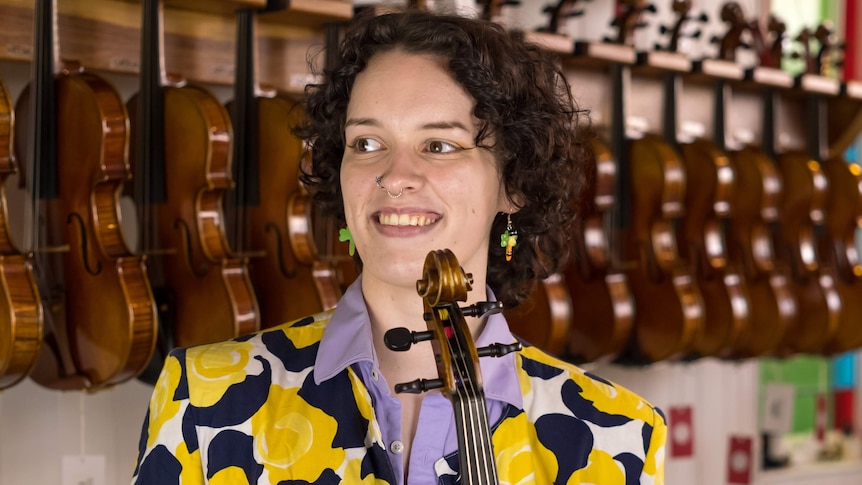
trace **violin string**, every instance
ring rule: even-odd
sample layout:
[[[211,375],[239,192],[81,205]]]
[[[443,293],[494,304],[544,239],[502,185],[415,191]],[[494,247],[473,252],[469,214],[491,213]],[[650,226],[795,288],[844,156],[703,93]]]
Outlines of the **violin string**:
[[[470,376],[467,359],[470,355],[466,332],[470,330],[466,327],[462,333],[455,332],[449,340],[450,352],[460,357],[454,361],[459,383],[457,391],[462,401],[467,406],[461,405],[462,422],[467,426],[466,442],[467,448],[465,452],[470,451],[474,459],[464,460],[470,470],[464,470],[467,476],[483,477],[487,480],[491,479],[490,469],[493,457],[490,445],[490,437],[485,433],[488,428],[487,411],[481,398],[482,392],[476,382],[476,376]],[[477,463],[481,467],[481,471],[473,469]],[[454,326],[450,317],[450,325]]]

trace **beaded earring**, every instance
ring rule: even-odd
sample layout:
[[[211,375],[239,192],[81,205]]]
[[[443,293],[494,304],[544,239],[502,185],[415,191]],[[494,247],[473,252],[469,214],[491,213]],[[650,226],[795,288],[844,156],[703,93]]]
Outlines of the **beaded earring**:
[[[350,228],[346,227],[339,230],[339,242],[349,242],[348,252],[350,256],[353,256],[355,252],[355,244],[349,229]]]
[[[507,223],[506,228],[501,235],[501,247],[506,247],[506,261],[511,261],[514,247],[517,243],[517,239],[518,235],[517,231],[512,227],[511,214],[507,214]]]

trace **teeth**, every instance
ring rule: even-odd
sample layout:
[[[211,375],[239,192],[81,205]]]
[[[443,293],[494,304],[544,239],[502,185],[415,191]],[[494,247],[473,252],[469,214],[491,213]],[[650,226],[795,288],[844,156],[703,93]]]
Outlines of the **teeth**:
[[[379,214],[379,224],[397,226],[425,226],[436,222],[436,219],[420,215],[396,214]]]

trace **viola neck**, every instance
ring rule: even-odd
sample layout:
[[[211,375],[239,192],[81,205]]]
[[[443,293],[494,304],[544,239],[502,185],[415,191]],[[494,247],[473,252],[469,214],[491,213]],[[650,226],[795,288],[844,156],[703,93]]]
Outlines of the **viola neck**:
[[[481,390],[478,390],[479,395],[464,395],[455,397],[453,401],[456,429],[458,430],[459,458],[462,485],[493,485],[499,483],[497,476],[485,398]]]
[[[55,0],[39,0],[36,5],[34,23],[36,42],[32,72],[31,97],[32,101],[30,118],[32,134],[30,150],[34,161],[32,165],[34,172],[29,179],[32,183],[32,193],[34,198],[47,199],[57,198],[58,192],[58,183],[55,167],[57,153],[56,148],[57,133],[55,118],[57,102],[54,81],[56,70],[57,47],[56,40]]]
[[[257,134],[258,118],[256,98],[256,51],[255,34],[256,16],[253,10],[241,10],[237,14],[236,78],[234,88],[234,100],[232,106],[232,115],[234,138],[234,172],[236,203],[238,207],[257,206],[260,202],[257,184],[258,176]]]
[[[162,2],[158,0],[144,0],[142,4],[141,53],[141,67],[140,88],[138,94],[140,101],[138,112],[138,142],[136,147],[139,172],[135,175],[139,188],[137,192],[144,205],[160,204],[167,202],[167,188],[164,180],[165,166],[164,99],[163,82],[165,75],[162,30]]]
[[[136,138],[135,149],[136,164],[134,176],[135,196],[138,207],[142,233],[140,238],[145,251],[158,247],[152,221],[155,204],[164,204],[167,200],[167,187],[165,179],[165,142],[164,123],[165,119],[164,102],[164,94],[165,68],[163,50],[163,13],[161,0],[142,0],[141,67],[137,114],[137,129],[131,134]]]

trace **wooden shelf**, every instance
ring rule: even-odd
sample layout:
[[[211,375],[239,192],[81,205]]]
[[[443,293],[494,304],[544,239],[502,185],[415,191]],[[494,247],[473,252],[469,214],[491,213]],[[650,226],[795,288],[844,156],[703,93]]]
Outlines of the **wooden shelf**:
[[[239,8],[263,8],[266,0],[166,0],[164,18],[166,70],[179,74],[193,82],[231,85],[234,79],[235,35],[235,19],[233,13]],[[88,69],[138,74],[140,59],[140,2],[129,0],[64,0],[58,3],[58,41],[60,58],[77,60]],[[290,93],[300,93],[311,77],[306,58],[309,49],[321,51],[324,39],[322,26],[329,22],[348,22],[352,16],[352,4],[341,0],[291,0],[286,10],[261,15],[258,36],[260,66],[258,76],[260,82]],[[33,39],[33,0],[0,0],[0,13],[4,26],[0,31],[0,60],[32,61]]]

